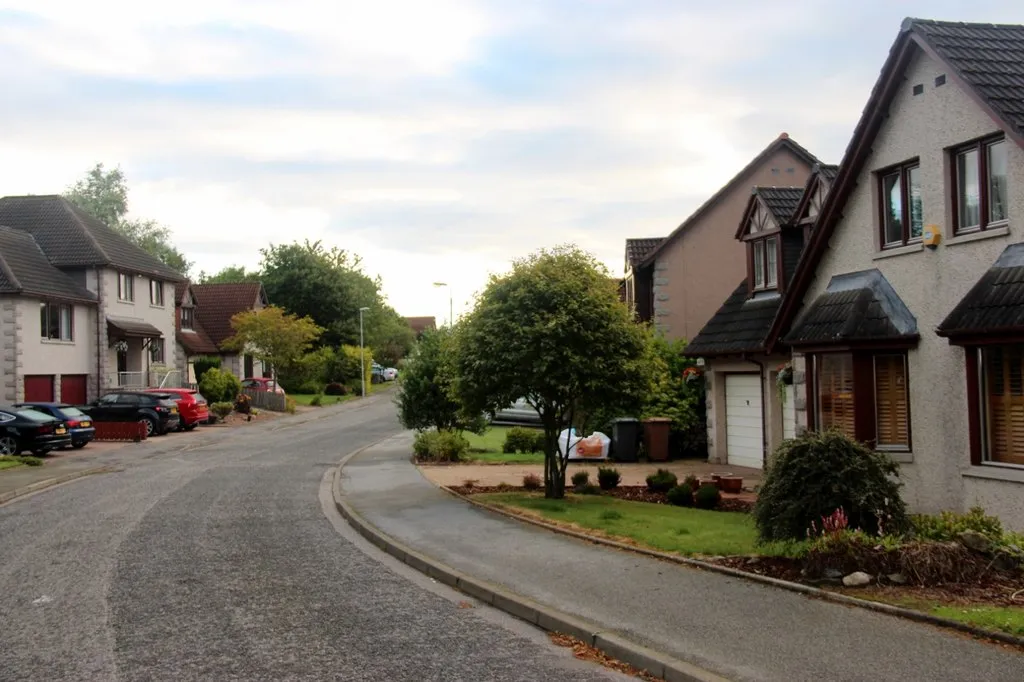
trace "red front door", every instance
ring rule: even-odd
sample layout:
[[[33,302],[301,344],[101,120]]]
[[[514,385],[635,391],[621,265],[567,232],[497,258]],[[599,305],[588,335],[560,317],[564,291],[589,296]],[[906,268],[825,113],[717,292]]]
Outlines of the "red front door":
[[[25,402],[50,402],[54,401],[54,379],[53,375],[26,375],[24,378]]]
[[[84,405],[87,401],[87,375],[61,375],[61,402],[74,405]]]

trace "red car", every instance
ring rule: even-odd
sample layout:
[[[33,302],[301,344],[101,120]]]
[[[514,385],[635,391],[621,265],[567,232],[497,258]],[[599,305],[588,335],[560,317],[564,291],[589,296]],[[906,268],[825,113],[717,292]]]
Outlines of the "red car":
[[[251,377],[242,380],[241,384],[244,389],[267,392],[273,392],[281,394],[285,393],[284,389],[279,386],[273,379],[260,377],[255,379]]]
[[[179,430],[192,431],[198,424],[208,422],[209,416],[207,401],[197,390],[184,388],[161,388],[159,389],[147,389],[147,392],[171,394],[177,398],[178,411],[180,416]]]

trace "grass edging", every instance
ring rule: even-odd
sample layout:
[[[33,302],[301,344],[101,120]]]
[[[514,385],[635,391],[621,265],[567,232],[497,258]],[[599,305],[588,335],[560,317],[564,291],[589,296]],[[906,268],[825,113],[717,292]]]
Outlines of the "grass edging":
[[[636,546],[576,531],[521,514],[459,494],[443,486],[436,486],[449,494],[479,508],[519,521],[524,522],[581,540],[632,552],[729,576],[748,580],[831,602],[852,606],[967,633],[979,638],[993,640],[1024,648],[1024,638],[1007,633],[983,629],[957,620],[949,619],[919,611],[836,593],[811,586],[740,570],[700,560]]]

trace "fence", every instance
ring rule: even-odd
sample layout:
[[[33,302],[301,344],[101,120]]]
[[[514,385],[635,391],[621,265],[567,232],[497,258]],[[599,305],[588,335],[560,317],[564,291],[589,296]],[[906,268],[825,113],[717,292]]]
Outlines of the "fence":
[[[93,422],[95,429],[94,441],[121,441],[138,442],[146,439],[146,425],[138,422]]]
[[[162,370],[119,372],[108,375],[107,380],[107,387],[134,390],[139,390],[147,388],[182,388],[188,386],[183,380],[182,373],[176,369],[162,369]]]
[[[243,393],[249,397],[251,406],[256,408],[279,412],[285,412],[287,405],[287,399],[284,394],[267,391],[263,391],[248,389],[243,389]]]

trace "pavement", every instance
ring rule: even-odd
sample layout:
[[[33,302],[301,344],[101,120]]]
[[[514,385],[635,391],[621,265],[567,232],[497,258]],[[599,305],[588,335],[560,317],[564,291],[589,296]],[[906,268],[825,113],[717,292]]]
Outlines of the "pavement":
[[[340,458],[401,431],[388,394],[243,428],[204,433],[187,442],[171,436],[121,448],[100,458],[120,470],[87,477],[0,505],[0,618],[4,635],[0,680],[410,680],[623,680],[620,674],[573,658],[569,650],[553,646],[541,632],[393,561],[354,533],[333,508],[329,480]]]
[[[403,433],[355,455],[340,472],[341,499],[368,523],[405,546],[463,574],[585,622],[625,639],[734,681],[758,680],[872,682],[921,680],[1015,682],[1024,679],[1024,658],[1018,650],[973,640],[956,633],[862,609],[826,602],[748,581],[599,546],[554,533],[476,508],[438,489],[410,463],[411,437]]]

